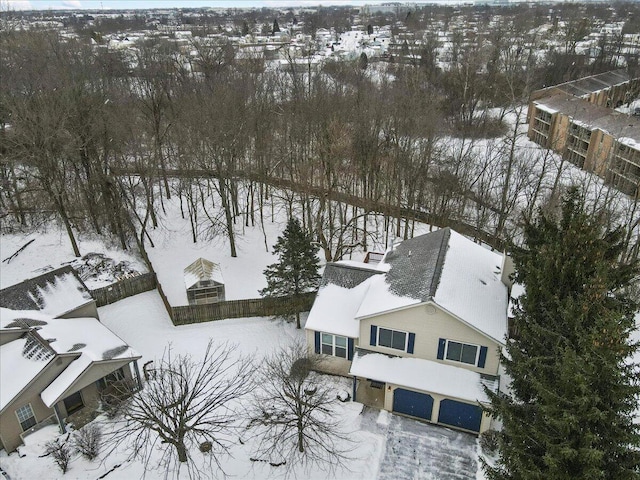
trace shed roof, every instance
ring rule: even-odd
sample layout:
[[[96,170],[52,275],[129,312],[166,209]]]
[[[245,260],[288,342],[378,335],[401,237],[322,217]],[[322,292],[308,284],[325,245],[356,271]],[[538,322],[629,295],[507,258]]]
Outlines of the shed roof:
[[[185,284],[187,289],[191,288],[201,281],[208,280],[214,281],[220,284],[224,284],[224,280],[222,274],[219,264],[210,261],[203,258],[199,258],[194,262],[184,269],[184,274]]]

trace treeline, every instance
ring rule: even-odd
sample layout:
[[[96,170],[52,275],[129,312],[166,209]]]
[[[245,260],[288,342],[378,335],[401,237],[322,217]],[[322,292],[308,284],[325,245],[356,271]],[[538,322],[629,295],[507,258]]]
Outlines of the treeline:
[[[406,212],[427,212],[436,226],[462,222],[500,241],[517,238],[521,218],[533,216],[536,207],[560,197],[569,166],[555,156],[520,144],[528,93],[539,86],[546,64],[506,35],[490,50],[462,42],[451,69],[443,73],[423,58],[418,64],[394,63],[332,62],[319,67],[290,60],[284,69],[272,69],[260,58],[240,53],[226,41],[195,38],[188,49],[198,55],[187,55],[170,41],[145,41],[127,53],[98,48],[78,39],[69,39],[50,32],[4,32],[1,38],[0,131],[1,174],[0,204],[3,228],[31,228],[54,217],[65,227],[77,256],[76,232],[91,231],[116,237],[124,249],[133,241],[151,242],[146,229],[157,226],[166,200],[178,195],[184,217],[191,220],[193,242],[220,234],[228,236],[232,255],[236,255],[235,237],[241,215],[247,224],[264,221],[271,192],[267,179],[282,179],[298,184],[297,193],[283,194],[288,210],[297,214],[322,245],[328,260],[340,258],[357,246],[367,246],[370,216],[377,211],[333,202],[315,192],[342,192],[376,204],[386,204],[385,223],[398,238],[412,235],[413,220]],[[628,208],[620,208],[621,197],[601,188],[590,194],[595,207],[610,210],[609,221],[630,225],[629,252],[638,256],[637,221]],[[175,170],[209,172],[209,176],[184,175],[172,181]],[[135,175],[114,175],[114,171],[135,171]],[[587,175],[582,180],[598,184]]]

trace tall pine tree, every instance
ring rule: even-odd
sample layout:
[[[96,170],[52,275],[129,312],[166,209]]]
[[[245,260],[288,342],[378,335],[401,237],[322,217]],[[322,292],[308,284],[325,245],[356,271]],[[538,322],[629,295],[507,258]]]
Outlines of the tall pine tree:
[[[506,372],[511,378],[511,396],[492,393],[492,413],[504,423],[499,437],[499,461],[495,467],[484,466],[489,479],[547,480],[580,479],[627,480],[640,478],[640,434],[638,426],[633,424],[633,413],[638,404],[640,385],[635,364],[631,364],[630,357],[639,347],[630,340],[637,305],[625,294],[625,288],[638,274],[637,265],[621,264],[623,231],[606,231],[597,219],[584,213],[578,190],[571,190],[564,200],[557,216],[541,213],[535,221],[525,226],[525,247],[514,249],[512,256],[517,270],[516,281],[524,285],[526,291],[519,299],[514,318],[515,336],[507,342],[507,354],[503,359]]]
[[[264,271],[267,282],[267,287],[259,292],[264,297],[275,297],[290,296],[295,297],[303,293],[315,290],[319,287],[320,276],[318,272],[319,262],[311,235],[305,232],[297,219],[291,217],[282,236],[278,237],[277,241],[273,248],[279,259],[277,263],[269,265]],[[297,329],[301,328],[300,321],[300,312],[294,299],[291,304],[296,308],[290,313],[295,313]]]

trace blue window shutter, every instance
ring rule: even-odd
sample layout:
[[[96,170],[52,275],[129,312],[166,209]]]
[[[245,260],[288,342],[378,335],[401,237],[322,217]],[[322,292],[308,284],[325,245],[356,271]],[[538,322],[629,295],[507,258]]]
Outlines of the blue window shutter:
[[[315,353],[318,354],[320,353],[320,332],[316,331],[315,332]]]
[[[372,346],[376,346],[377,342],[377,328],[375,325],[371,325],[370,345]]]
[[[347,359],[349,360],[353,360],[354,348],[354,340],[355,339],[351,338],[346,339],[348,340]]]
[[[446,343],[446,339],[440,338],[439,341],[437,356],[437,359],[441,360],[444,359],[445,347]]]
[[[415,333],[409,333],[408,343],[407,347],[407,351],[409,354],[413,354],[414,352],[415,337]]]
[[[483,345],[480,349],[479,357],[478,362],[478,367],[480,368],[484,368],[486,360],[488,348],[484,346]]]

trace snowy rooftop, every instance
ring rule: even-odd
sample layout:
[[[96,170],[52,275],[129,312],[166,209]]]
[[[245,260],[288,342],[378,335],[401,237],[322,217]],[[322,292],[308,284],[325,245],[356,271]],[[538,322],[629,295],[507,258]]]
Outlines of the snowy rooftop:
[[[432,301],[474,328],[502,343],[507,333],[507,288],[501,280],[502,255],[492,252],[450,229],[446,228],[401,242],[386,254],[383,261],[373,268],[359,268],[352,263],[344,264],[327,264],[321,286],[307,323],[307,329],[323,331],[350,336],[358,336],[357,324],[351,320],[380,314],[394,310]]]
[[[30,355],[30,352],[35,352],[36,345],[32,345],[36,340],[25,335],[25,337],[15,340],[0,346],[0,383],[2,387],[0,390],[0,412],[47,366],[54,356],[53,352]]]
[[[534,101],[536,108],[547,111],[551,113],[560,112],[570,117],[575,124],[586,127],[589,129],[599,129],[608,133],[616,137],[624,137],[638,141],[640,138],[640,119],[620,112],[596,105],[579,98],[564,93],[560,93]]]
[[[507,307],[508,302],[507,287],[501,282],[501,273],[502,255],[486,249],[452,230],[439,284],[434,296],[435,303],[452,313],[465,322],[496,340],[503,343],[507,334]]]
[[[350,371],[351,375],[375,380],[424,391],[473,402],[478,401],[487,403],[489,400],[484,390],[485,385],[495,391],[498,386],[498,380],[493,377],[488,377],[466,369],[422,359],[401,357],[390,357],[385,354],[356,352]]]
[[[194,262],[184,269],[184,274],[185,284],[187,289],[191,288],[199,282],[209,280],[214,281],[220,284],[224,284],[224,281],[221,270],[219,265],[203,258],[199,258]]]
[[[92,301],[92,298],[87,288],[72,267],[67,266],[44,274],[4,289],[0,291],[0,307],[9,308],[15,310],[38,310],[48,315],[56,317],[63,315]]]
[[[74,354],[78,356],[52,384],[43,393],[42,398],[49,407],[93,362],[139,358],[139,354],[95,318],[60,319],[35,311],[23,311],[0,308],[0,329],[4,330],[33,328],[38,335],[28,334],[24,337],[10,342],[2,346],[2,362],[0,366],[2,373],[2,408],[43,369],[47,362],[39,361],[37,369],[33,359],[27,357],[35,357],[24,347],[29,345],[29,338],[41,339],[38,346],[38,358],[52,358],[54,354]],[[5,363],[4,359],[19,353],[19,358],[13,358]],[[44,354],[49,350],[51,355]]]

